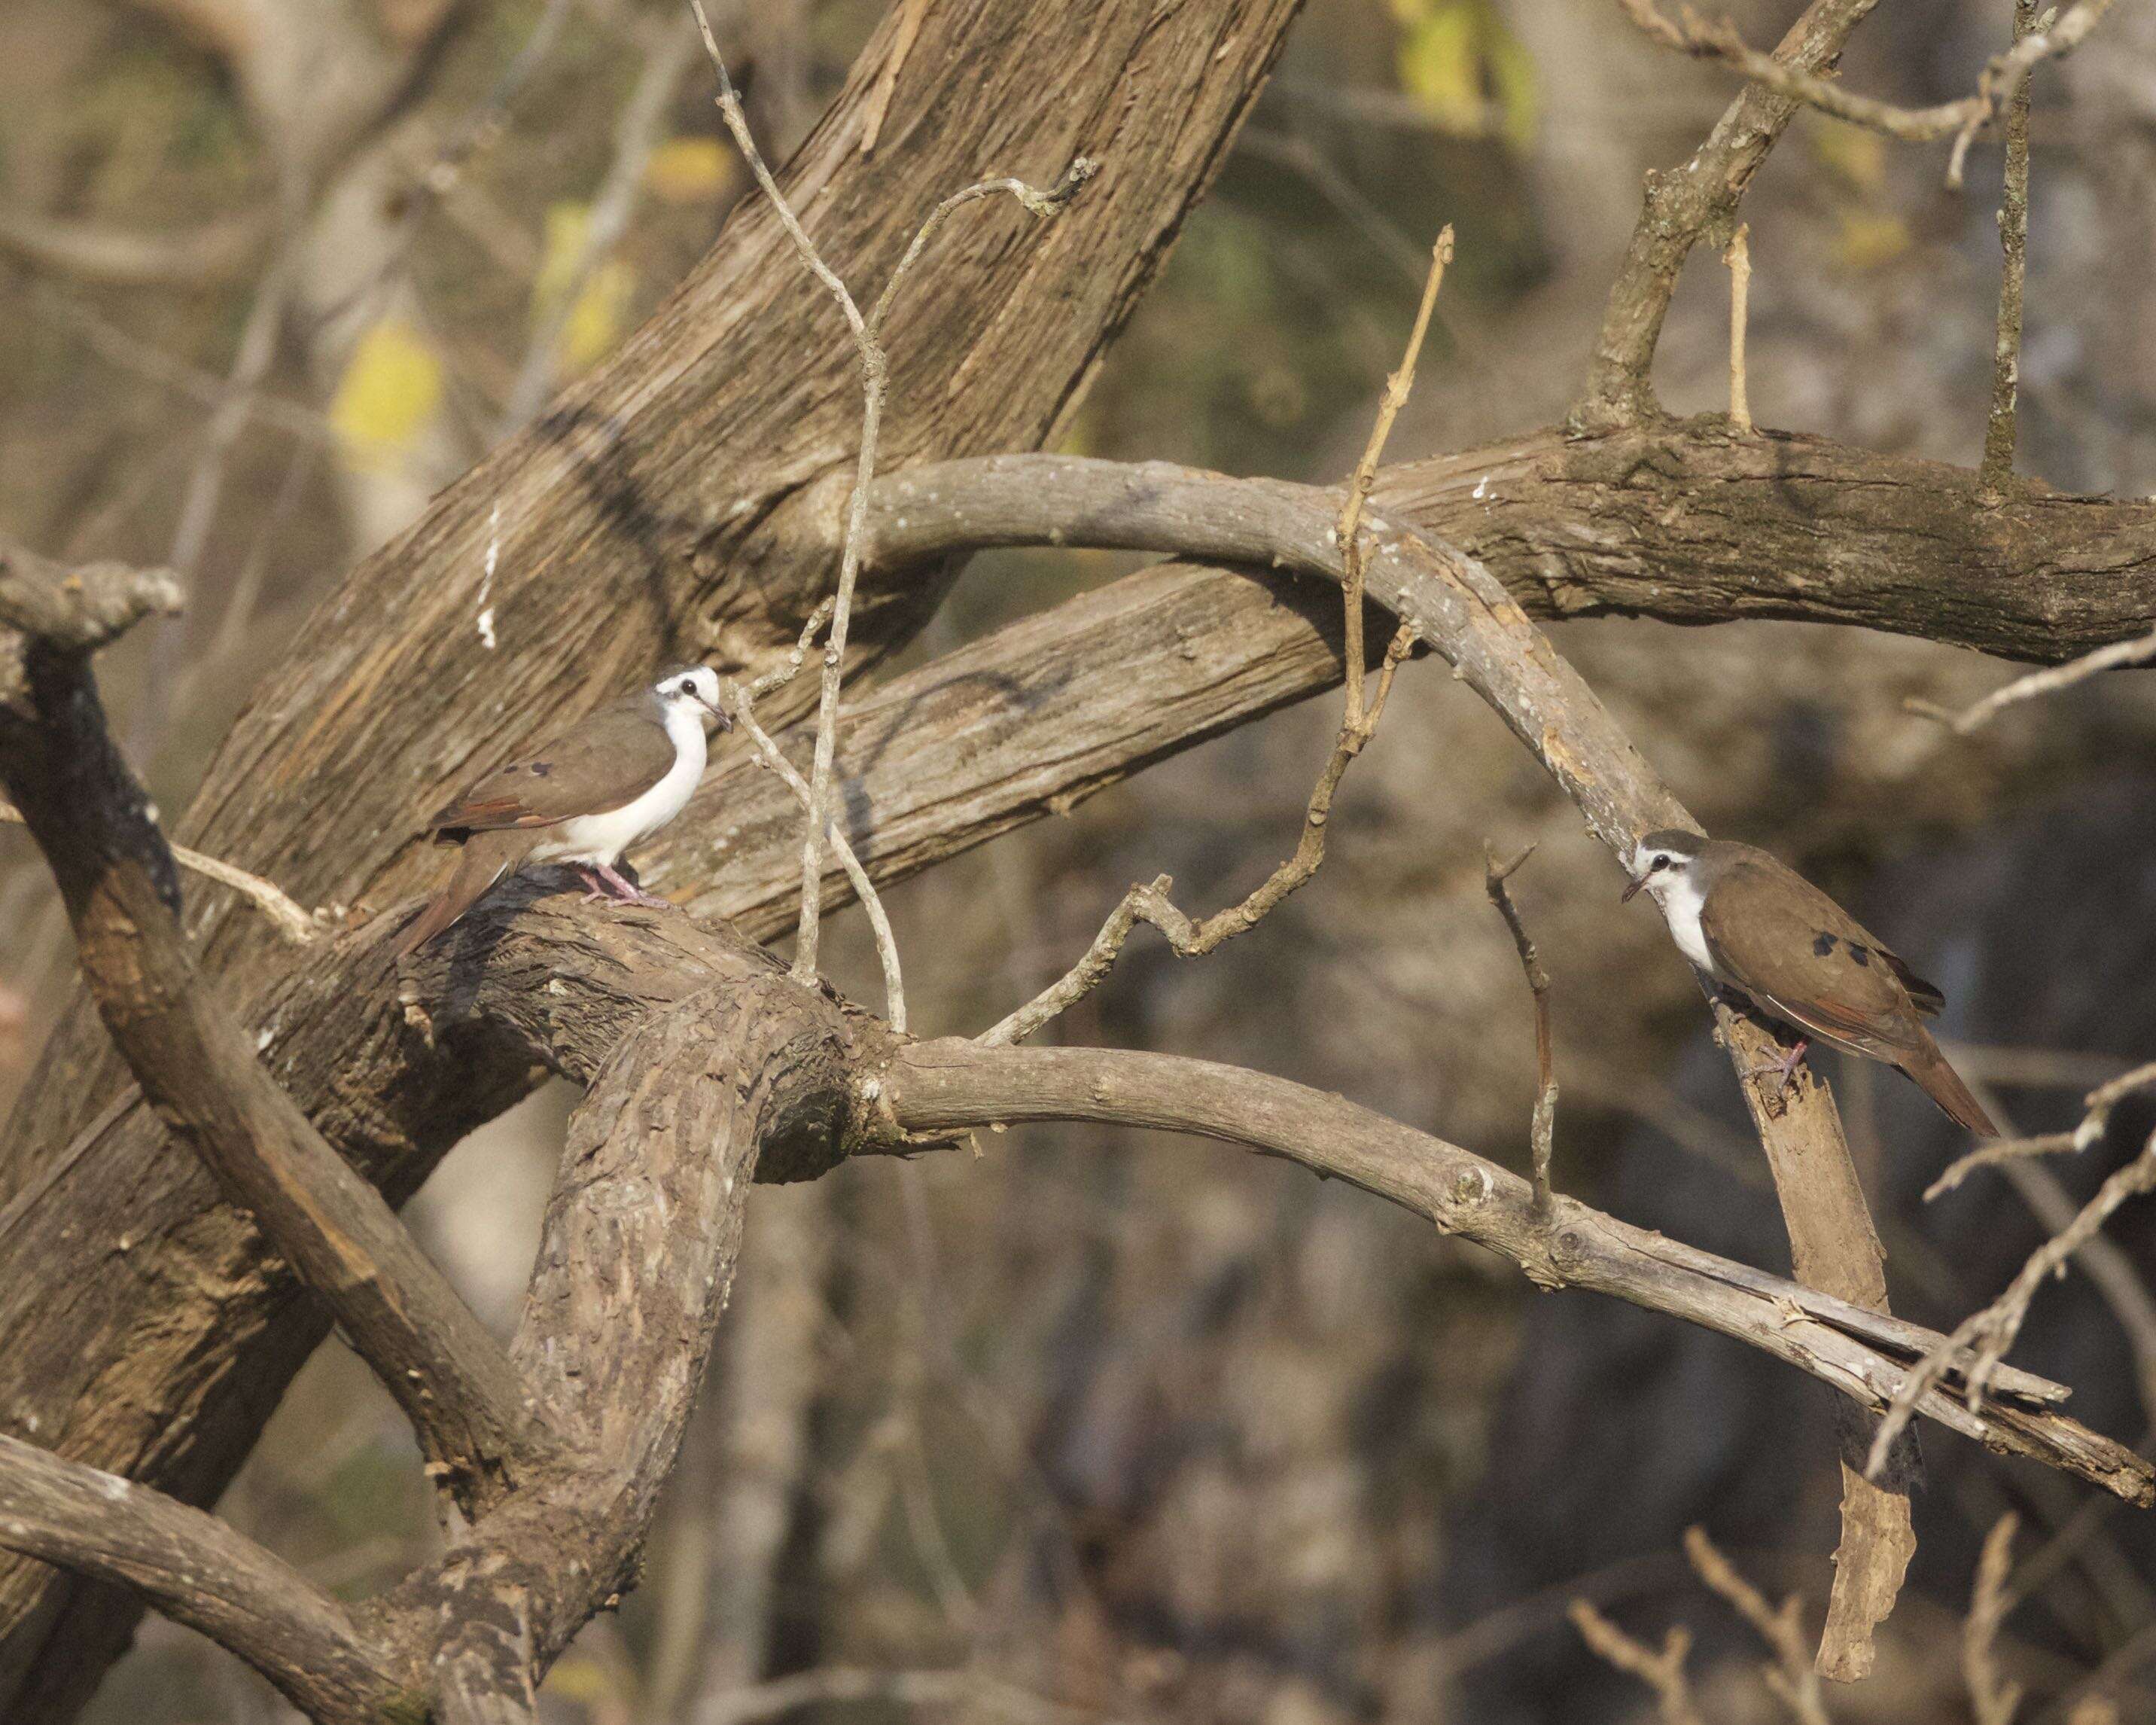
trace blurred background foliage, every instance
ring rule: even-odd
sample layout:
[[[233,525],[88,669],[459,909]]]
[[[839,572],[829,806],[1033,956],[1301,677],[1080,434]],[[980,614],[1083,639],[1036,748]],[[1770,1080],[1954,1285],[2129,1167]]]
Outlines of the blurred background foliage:
[[[1255,1722],[1577,1720],[1640,1714],[1645,1695],[1584,1654],[1563,1609],[1580,1592],[1642,1635],[1689,1621],[1702,1712],[1717,1724],[1772,1716],[1754,1649],[1675,1555],[1681,1528],[1702,1522],[1762,1584],[1824,1603],[1835,1488],[1825,1394],[1729,1343],[1575,1294],[1538,1299],[1510,1269],[1357,1194],[1220,1148],[1068,1126],[989,1138],[986,1158],[847,1168],[811,1188],[759,1190],[735,1304],[643,1588],[562,1662],[544,1697],[553,1725],[718,1725],[789,1673],[970,1671],[963,1716]],[[745,184],[674,6],[653,0],[8,0],[0,104],[0,529],[54,555],[177,563],[195,595],[185,622],[128,641],[105,666],[116,721],[166,807],[181,807],[247,691],[352,562],[652,311],[711,243]],[[1726,75],[1656,52],[1604,0],[1313,0],[1229,163],[1073,420],[1070,448],[1318,480],[1348,468],[1409,323],[1430,236],[1453,222],[1460,246],[1395,457],[1496,440],[1562,417],[1650,167],[1687,156],[1732,91]],[[1542,849],[1514,886],[1557,981],[1559,1183],[1635,1220],[1775,1268],[1787,1247],[1691,982],[1647,911],[1616,907],[1617,874],[1496,721],[1428,665],[1412,669],[1341,804],[1327,871],[1257,932],[1194,966],[1142,939],[1060,1036],[1233,1059],[1334,1089],[1517,1165],[1533,1080],[1527,998],[1480,882],[1484,843]],[[1560,640],[1702,818],[1806,867],[1948,988],[1948,1032],[2020,1127],[2070,1122],[2081,1090],[2156,1046],[2150,696],[2132,675],[2018,712],[1966,741],[1907,715],[1908,696],[1959,705],[2006,674],[1965,654],[1812,626],[1567,625]],[[1943,189],[1943,157],[1806,116],[1753,191],[1753,408],[1763,423],[1971,464],[1980,443],[1996,282],[1996,146],[1979,148],[1966,196]],[[1288,845],[1334,719],[1328,701],[1227,737],[893,894],[920,1028],[974,1030],[1062,968],[1128,881],[1167,870],[1194,908],[1246,891]],[[2156,276],[2144,262],[2156,150],[2156,22],[2123,8],[2080,56],[2040,74],[2021,467],[2069,488],[2138,493],[2156,485]],[[1979,1534],[2010,1504],[2030,1527],[2006,1656],[2045,1721],[2099,1693],[2128,1717],[2156,1717],[2156,1563],[2148,1520],[1933,1433],[1917,1567],[1870,1681],[1831,1699],[1845,1720],[1964,1717],[1953,1641]],[[362,1369],[332,1343],[290,1396],[224,1512],[321,1581],[363,1595],[439,1541],[401,1423]],[[2090,1190],[2118,1153],[1920,1201],[1956,1139],[1898,1080],[1830,1064],[1882,1221],[1898,1310],[1949,1322],[1996,1292],[2062,1194]],[[426,1239],[491,1322],[511,1323],[569,1099],[549,1091],[458,1150],[413,1209]],[[2109,1291],[2076,1273],[2040,1301],[2024,1356],[2075,1384],[2082,1419],[2129,1438],[2156,1424],[2146,1221],[2128,1215]],[[882,10],[876,0],[758,0],[722,13],[762,135],[781,156],[812,126]],[[64,927],[21,835],[0,828],[0,1097],[18,1086],[69,984]],[[1859,33],[1850,82],[1905,102],[1958,95],[2010,30],[2005,0],[1904,0]],[[98,1702],[99,1725],[270,1721],[276,1698],[205,1643],[153,1619]],[[1106,578],[1123,560],[1044,552],[978,558],[921,643],[916,661]],[[1725,284],[1705,253],[1684,280],[1656,377],[1676,411],[1721,406]],[[843,983],[874,999],[872,959],[848,915],[834,959]],[[1738,22],[1771,42],[1794,7],[1745,0]],[[822,1710],[896,1718],[893,1698]]]

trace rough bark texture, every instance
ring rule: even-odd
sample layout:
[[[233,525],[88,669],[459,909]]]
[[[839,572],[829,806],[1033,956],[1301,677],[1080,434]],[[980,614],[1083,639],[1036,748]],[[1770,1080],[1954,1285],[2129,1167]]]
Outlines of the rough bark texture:
[[[822,588],[859,412],[850,344],[762,203],[745,207],[702,267],[604,369],[447,491],[413,530],[353,573],[235,726],[184,826],[190,842],[272,877],[313,903],[389,893],[417,877],[415,811],[472,763],[501,757],[567,710],[598,705],[675,655],[748,663],[790,639]],[[1220,0],[1163,13],[1147,0],[1045,11],[1010,0],[959,0],[932,8],[906,58],[873,154],[859,150],[861,110],[888,51],[888,23],[783,179],[829,261],[856,283],[879,282],[937,195],[993,171],[1050,181],[1081,152],[1104,164],[1084,196],[1053,225],[1001,207],[971,211],[939,239],[888,325],[894,370],[886,462],[1034,444],[1050,435],[1209,182],[1296,9],[1295,0]],[[202,1502],[221,1488],[320,1328],[283,1307],[289,1285],[193,1173],[160,1157],[154,1124],[127,1120],[138,1186],[103,1184],[118,1166],[78,1162],[67,1142],[113,1103],[118,1077],[94,1023],[81,1011],[58,1034],[0,1151],[0,1183],[13,1263],[42,1266],[0,1286],[0,1318],[19,1340],[0,1368],[0,1417],[8,1430]],[[28,1566],[0,1574],[0,1711],[63,1718],[122,1644],[134,1608],[77,1589]],[[221,894],[197,906],[201,961],[238,1001],[259,1002],[285,962]],[[865,660],[906,639],[942,589],[935,570],[865,582],[854,635]],[[392,1173],[386,1189],[398,1200],[426,1163],[398,1162],[407,1102],[354,1098],[343,1147]],[[499,1068],[436,1092],[444,1129],[493,1111],[520,1084]],[[136,1276],[70,1276],[55,1299],[49,1249],[72,1235],[79,1264],[127,1239]],[[490,654],[475,625],[491,519],[499,506],[501,545],[492,595],[501,645]],[[231,1330],[196,1325],[228,1296],[246,1312]]]
[[[517,1494],[435,1566],[402,1582],[367,1613],[386,1636],[406,1645],[430,1645],[446,1625],[490,1616],[514,1625],[528,1645],[527,1671],[541,1676],[592,1615],[636,1585],[652,1511],[673,1464],[732,1279],[746,1198],[763,1149],[782,1169],[830,1166],[844,1155],[855,1051],[844,1016],[830,997],[772,973],[698,991],[654,1015],[608,1054],[573,1119],[512,1353],[565,1435],[563,1450],[521,1481]]]

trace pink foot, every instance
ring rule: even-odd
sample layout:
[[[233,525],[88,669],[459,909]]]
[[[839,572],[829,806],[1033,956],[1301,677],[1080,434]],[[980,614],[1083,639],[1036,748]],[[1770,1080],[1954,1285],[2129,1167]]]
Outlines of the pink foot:
[[[1800,1038],[1782,1059],[1747,1069],[1747,1078],[1773,1076],[1775,1081],[1768,1094],[1768,1100],[1778,1102],[1782,1099],[1793,1079],[1797,1068],[1803,1061],[1809,1047],[1809,1040]]]
[[[609,864],[595,865],[597,875],[606,883],[610,896],[624,903],[646,906],[665,906],[668,901],[654,895],[646,893],[629,880]]]

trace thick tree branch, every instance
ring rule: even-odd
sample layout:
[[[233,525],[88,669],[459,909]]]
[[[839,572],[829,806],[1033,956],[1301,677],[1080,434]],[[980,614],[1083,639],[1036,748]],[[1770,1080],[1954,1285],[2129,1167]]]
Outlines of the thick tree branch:
[[[488,1648],[441,1649],[428,1662],[492,1668],[498,1692],[509,1647],[521,1649],[526,1681],[540,1676],[591,1616],[634,1586],[650,1518],[673,1465],[732,1281],[747,1190],[766,1155],[778,1171],[820,1172],[845,1154],[856,1048],[846,1016],[824,993],[796,983],[743,952],[736,968],[644,1020],[604,1056],[572,1121],[515,1343],[515,1356],[570,1441],[522,1479],[515,1495],[440,1562],[393,1588],[372,1613],[384,1632],[408,1648],[435,1646],[446,1626],[491,1620],[501,1626]]]
[[[346,1609],[287,1564],[213,1517],[18,1440],[0,1435],[0,1547],[132,1591],[173,1620],[202,1633],[252,1666],[313,1717],[380,1717],[397,1693],[386,1675],[390,1662],[387,1649],[362,1635]]]
[[[252,1039],[197,973],[178,926],[178,874],[146,793],[109,737],[88,660],[90,646],[110,634],[141,588],[101,577],[44,590],[44,608],[12,582],[0,602],[8,619],[32,625],[23,649],[25,694],[0,707],[0,778],[52,868],[74,927],[82,970],[115,1042],[167,1127],[192,1149],[328,1307],[411,1419],[425,1451],[470,1507],[490,1502],[526,1440],[530,1409],[508,1357],[422,1253],[377,1193],[341,1158],[261,1066]]]

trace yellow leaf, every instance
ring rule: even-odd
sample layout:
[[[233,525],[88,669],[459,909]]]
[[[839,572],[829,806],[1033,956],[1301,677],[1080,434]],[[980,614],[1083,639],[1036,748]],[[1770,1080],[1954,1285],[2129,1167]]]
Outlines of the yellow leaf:
[[[1877,190],[1884,182],[1887,167],[1887,140],[1879,133],[1824,116],[1816,116],[1809,136],[1810,150],[1815,159],[1851,188],[1867,193]]]
[[[638,277],[633,266],[623,259],[605,259],[589,270],[562,325],[560,338],[561,359],[566,369],[580,370],[605,355],[620,338],[634,294]],[[551,206],[546,213],[541,263],[531,290],[531,319],[536,328],[545,326],[576,282],[589,228],[589,205],[566,202]]]
[[[442,398],[442,365],[410,324],[393,316],[371,326],[362,338],[339,382],[330,408],[330,419],[356,461],[362,465],[386,463],[406,451],[434,417]]]
[[[581,370],[603,357],[619,340],[634,295],[637,280],[633,265],[614,259],[594,270],[572,310],[562,331],[561,347],[563,362],[569,370]]]
[[[580,202],[557,202],[545,212],[541,260],[531,289],[531,316],[535,326],[542,322],[569,291],[581,259],[590,220],[589,205]]]
[[[736,158],[716,137],[686,136],[672,139],[654,149],[647,162],[644,176],[646,187],[656,198],[674,203],[699,203],[714,199],[726,188],[733,178]]]
[[[1854,270],[1866,270],[1887,264],[1907,251],[1914,243],[1911,230],[1900,217],[1891,214],[1876,214],[1851,211],[1841,215],[1835,240],[1835,251],[1841,264]]]
[[[1478,136],[1485,128],[1486,105],[1481,89],[1481,68],[1474,9],[1468,4],[1453,3],[1431,11],[1410,27],[1399,50],[1399,69],[1403,88],[1440,129],[1461,136]]]
[[[1440,130],[1460,136],[1500,135],[1517,149],[1531,142],[1539,119],[1540,82],[1532,56],[1489,0],[1393,0],[1394,13],[1405,28],[1398,54],[1398,70],[1403,87]]]

